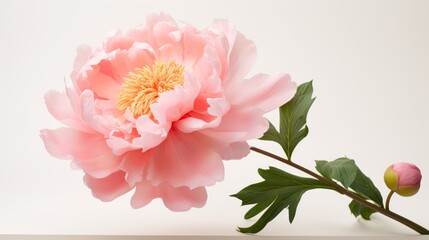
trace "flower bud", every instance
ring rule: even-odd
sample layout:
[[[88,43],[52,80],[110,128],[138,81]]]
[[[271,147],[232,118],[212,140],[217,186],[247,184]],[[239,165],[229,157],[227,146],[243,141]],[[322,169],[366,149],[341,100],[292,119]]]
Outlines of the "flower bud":
[[[421,177],[422,179],[421,173],[418,167],[413,164],[402,162],[393,164],[387,168],[384,175],[384,179],[387,187],[398,194],[402,196],[411,196],[417,193],[420,187]]]

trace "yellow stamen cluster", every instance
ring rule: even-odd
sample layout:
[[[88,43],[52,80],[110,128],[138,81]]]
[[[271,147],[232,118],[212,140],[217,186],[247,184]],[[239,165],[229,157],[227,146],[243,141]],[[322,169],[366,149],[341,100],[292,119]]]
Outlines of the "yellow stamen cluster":
[[[134,72],[130,72],[124,80],[117,102],[120,110],[124,112],[128,107],[132,115],[136,117],[147,114],[152,118],[152,113],[150,109],[151,104],[157,101],[161,93],[173,90],[176,85],[183,85],[184,81],[184,67],[172,60],[168,62],[157,61],[150,67],[146,66],[138,69]]]

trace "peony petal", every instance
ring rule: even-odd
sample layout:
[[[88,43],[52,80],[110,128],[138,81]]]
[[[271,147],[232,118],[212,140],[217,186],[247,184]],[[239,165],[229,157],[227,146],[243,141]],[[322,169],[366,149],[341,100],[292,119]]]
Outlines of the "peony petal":
[[[117,136],[121,135],[121,137],[129,139],[133,133],[135,126],[134,122],[130,122],[124,115],[117,107],[116,101],[108,100],[98,100],[94,103],[93,110],[93,117],[96,124],[102,128],[106,132],[103,132],[106,136],[114,134]]]
[[[87,80],[89,83],[89,89],[94,92],[97,96],[102,98],[116,100],[120,90],[120,84],[119,84],[111,77],[103,74],[98,71],[92,70],[94,71],[88,71],[87,74]]]
[[[410,186],[415,185],[420,183],[421,179],[421,174],[420,170],[416,165],[409,163],[404,162],[401,162],[393,164],[393,170],[398,174],[399,182],[399,186]]]
[[[189,117],[180,120],[175,123],[174,126],[179,130],[185,133],[189,133],[206,128],[212,126],[214,122],[215,121],[211,119],[207,121],[203,120],[202,117],[197,117],[199,118],[193,117]]]
[[[256,48],[253,42],[245,38],[243,34],[238,32],[231,52],[229,56],[229,72],[228,79],[226,83],[227,84],[242,80],[248,73],[253,65],[255,61],[256,55]]]
[[[154,47],[156,50],[159,46],[155,40],[154,31],[154,26],[159,22],[171,22],[175,23],[174,19],[170,16],[166,14],[162,13],[158,13],[160,14],[152,14],[148,15],[146,19],[146,23],[144,27],[137,27],[133,28],[128,31],[127,31],[126,35],[133,39],[134,41],[139,42],[147,43]]]
[[[137,68],[141,68],[148,65],[152,65],[156,57],[155,56],[155,52],[153,48],[149,45],[145,43],[135,43],[128,51],[126,56],[125,56],[127,63],[128,68],[128,72],[136,71],[134,70]]]
[[[207,41],[206,40],[202,35],[198,33],[193,29],[186,29],[183,34],[183,65],[189,68],[196,64],[197,61],[202,57],[205,50],[205,46],[207,45]]]
[[[126,140],[122,137],[117,137],[113,134],[117,132],[112,132],[112,133],[106,141],[107,144],[114,154],[119,156],[124,154],[127,152],[137,149],[139,149],[140,148],[134,145],[130,142]]]
[[[281,74],[271,75],[259,74],[249,79],[244,81],[240,84],[235,85],[228,89],[226,93],[227,97],[231,104],[248,108],[258,108],[265,112],[268,112],[279,107],[290,100],[295,94],[297,86],[295,82],[293,82],[288,74]]]
[[[111,73],[109,75],[106,70],[103,73],[111,77],[119,84],[123,83],[125,77],[131,72],[135,72],[137,68],[141,68],[148,65],[152,65],[155,58],[153,49],[148,44],[142,43],[134,43],[133,46],[126,50],[118,51],[108,60],[110,67]],[[102,61],[99,65],[103,63],[108,61]],[[105,69],[108,67],[106,63]]]
[[[165,140],[171,127],[171,122],[166,122],[156,123],[146,115],[143,115],[136,120],[136,128],[140,136],[133,139],[132,144],[134,147],[142,148],[142,151],[146,151],[154,147],[158,146],[161,142]]]
[[[162,185],[163,190],[163,194],[162,198],[164,203],[166,207],[173,211],[188,211],[191,207],[200,208],[204,206],[206,202],[207,198],[207,193],[205,187],[199,187],[192,189],[187,188],[189,187],[184,187],[174,188],[165,184],[166,186]]]
[[[110,116],[114,117],[116,121],[120,122],[121,119],[123,115],[123,113],[118,109],[116,101],[112,100],[97,100],[94,104],[94,110],[95,114],[102,116]]]
[[[128,121],[122,113],[117,108],[116,102],[111,100],[94,100],[94,95],[90,90],[86,90],[80,95],[81,107],[81,116],[83,121],[90,127],[95,131],[101,133],[105,138],[109,138],[113,132],[120,132],[127,136],[129,136],[132,131],[133,123]]]
[[[144,181],[136,185],[136,190],[131,200],[131,204],[133,208],[140,208],[146,205],[156,198],[161,198],[163,201],[166,207],[173,211],[186,211],[193,207],[199,208],[205,205],[207,198],[207,193],[204,187],[198,187],[191,190],[187,187],[180,187],[176,188],[166,183],[161,184],[155,187],[148,182]]]
[[[115,80],[116,84],[121,84],[122,82],[122,76],[120,76],[117,72],[117,67],[121,67],[120,65],[118,66],[115,65],[119,63],[113,63],[113,60],[117,58],[118,54],[119,54],[124,51],[115,51],[115,55],[114,53],[113,57],[111,56],[108,57],[112,59],[105,59],[101,60],[99,64],[95,66],[93,66],[93,70],[99,72],[99,73],[111,78],[111,79]]]
[[[223,133],[224,141],[229,143],[240,141],[244,141],[248,140],[262,137],[263,133],[268,129],[269,125],[267,120],[262,116],[265,112],[260,110],[256,108],[244,108],[240,106],[233,106],[227,114],[223,116],[222,120],[218,127],[211,130],[213,131]],[[243,137],[240,139],[235,139],[237,131],[243,133]],[[229,138],[232,142],[228,142]]]
[[[200,85],[200,89],[198,98],[200,98],[204,100],[208,98],[212,98],[219,97],[223,96],[222,80],[218,74],[216,67],[217,62],[213,59],[209,59],[206,57],[201,57],[198,61],[192,68],[187,71],[187,76],[194,79],[198,80]]]
[[[173,60],[176,62],[181,63],[183,58],[183,49],[180,47],[182,46],[171,44],[166,44],[164,45],[158,49],[159,51],[157,58],[162,61],[165,62],[169,62],[167,61]]]
[[[85,90],[80,96],[81,106],[81,116],[84,122],[89,126],[95,131],[102,133],[106,136],[108,136],[110,132],[110,131],[111,130],[102,128],[103,127],[99,125],[94,118],[94,109],[95,103],[94,96],[93,92],[89,90]]]
[[[69,97],[70,103],[70,104],[76,114],[79,114],[79,119],[81,119],[80,112],[81,114],[81,103],[80,96],[75,90],[70,88],[66,88],[66,92],[68,99]]]
[[[199,81],[191,76],[185,75],[185,81],[184,85],[176,85],[175,89],[172,91],[165,92],[161,94],[155,103],[151,104],[151,109],[154,117],[158,122],[165,123],[170,123],[178,120],[184,115],[193,109],[195,100],[198,95],[200,87]]]
[[[160,194],[157,188],[153,186],[148,182],[147,181],[143,181],[137,184],[136,185],[136,189],[134,194],[131,199],[131,206],[135,209],[140,208],[148,204],[154,199],[160,197]]]
[[[208,117],[190,117],[179,120],[173,125],[181,131],[187,133],[193,132],[199,130],[216,127],[220,124],[222,117],[230,108],[229,103],[224,99],[218,98],[220,99],[207,99],[207,102],[210,104],[207,113]],[[189,115],[193,116],[192,111]]]
[[[218,130],[217,126],[216,128],[209,128],[198,131],[198,133],[200,133],[208,137],[214,141],[214,142],[218,143],[217,146],[219,146],[219,149],[223,148],[227,146],[231,143],[237,142],[239,141],[243,141],[243,139],[247,139],[246,136],[247,136],[247,132],[242,132],[236,131],[238,132],[226,131],[218,131]]]
[[[124,194],[132,189],[125,180],[125,172],[119,171],[107,176],[103,178],[95,178],[89,175],[84,175],[84,182],[92,191],[93,196],[103,201],[111,201]]]
[[[139,150],[134,150],[136,151],[131,151],[125,154],[122,160],[121,167],[122,170],[126,172],[126,174],[125,178],[129,185],[133,186],[137,183],[143,180],[145,167],[147,162],[152,159],[152,151],[142,152]]]
[[[50,91],[45,94],[45,102],[49,112],[58,120],[67,125],[78,130],[90,132],[92,130],[86,126],[82,121],[79,115],[75,111],[72,105],[71,100],[67,95],[60,93],[56,91]]]
[[[153,149],[153,160],[148,163],[148,173],[147,177],[155,187],[163,182],[167,182],[175,187],[184,186],[190,187],[191,189],[200,186],[205,186],[212,185],[217,182],[223,180],[224,174],[224,168],[220,157],[217,153],[212,141],[203,135],[196,133],[184,134],[172,128],[168,137],[159,145]]]
[[[171,21],[161,21],[154,24],[153,29],[153,34],[158,46],[163,46],[169,44],[178,45],[180,39],[176,38],[178,37],[170,34],[171,33],[179,30],[176,22],[173,20],[169,20]]]
[[[409,173],[405,174],[399,175],[399,185],[402,186],[411,186],[415,185],[420,184],[421,178],[420,172],[414,171],[410,171]]]
[[[223,160],[241,159],[242,158],[246,157],[250,152],[250,147],[247,142],[235,142],[228,145],[228,146],[220,150],[219,153],[221,156]]]
[[[83,169],[85,173],[98,178],[104,177],[116,171],[118,168],[120,161],[120,157],[113,155],[106,143],[102,135],[95,133],[90,133],[78,131],[70,128],[59,128],[55,130],[42,129],[40,135],[44,142],[47,151],[54,157],[64,159],[72,159],[77,166]]]
[[[93,67],[97,65],[102,61],[109,58],[109,54],[108,53],[98,50],[91,53],[86,62],[76,74],[75,72],[75,77],[73,77],[74,72],[71,76],[74,86],[76,90],[79,94],[85,90],[90,88],[90,84],[88,80],[87,79],[87,72],[90,71],[94,70]],[[110,55],[114,55],[116,53],[111,53]]]
[[[221,19],[218,19],[214,20],[209,30],[215,33],[220,33],[226,37],[227,41],[227,46],[224,46],[220,49],[229,49],[228,56],[230,55],[234,45],[236,37],[237,37],[237,32],[235,28],[232,23],[231,23],[227,20]]]
[[[153,48],[149,45],[145,43],[134,43],[129,49],[123,50],[119,49],[109,53],[101,52],[103,53],[98,52],[88,60],[85,66],[82,67],[80,74],[76,78],[74,82],[80,91],[84,91],[86,89],[90,89],[101,97],[109,99],[115,99],[121,84],[129,72],[133,72],[137,69],[152,64],[155,58]],[[103,85],[108,84],[107,87]]]
[[[133,39],[127,36],[122,34],[123,33],[119,30],[116,31],[111,33],[106,39],[104,45],[104,50],[107,52],[111,52],[118,49],[122,50],[127,49],[128,49],[133,45],[134,41]]]
[[[70,78],[74,81],[81,71],[83,67],[86,63],[90,57],[92,53],[92,48],[88,45],[81,45],[77,48],[76,53],[77,53],[76,57],[74,61],[73,70],[71,74],[70,73]]]

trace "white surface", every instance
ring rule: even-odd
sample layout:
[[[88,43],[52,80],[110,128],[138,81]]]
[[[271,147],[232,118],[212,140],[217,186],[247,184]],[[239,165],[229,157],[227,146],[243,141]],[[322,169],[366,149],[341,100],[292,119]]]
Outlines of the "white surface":
[[[0,240],[51,240],[222,240],[226,239],[253,240],[280,240],[284,239],[293,240],[343,240],[345,236],[262,236],[248,235],[233,236],[219,235],[215,236],[197,235],[183,235],[179,236],[165,235],[167,236],[151,235],[128,236],[120,235],[46,235],[0,235]],[[388,235],[390,236],[347,236],[347,240],[425,240],[429,239],[429,236],[417,236],[413,235],[407,236],[400,235],[394,236]]]
[[[312,168],[314,158],[331,160],[345,155],[356,160],[363,171],[371,177],[385,196],[387,191],[382,179],[385,168],[394,161],[409,161],[418,165],[423,173],[422,188],[416,196],[409,198],[394,197],[390,208],[429,228],[427,204],[429,200],[429,101],[429,1],[279,1],[218,0],[214,1],[189,0],[185,1],[32,1],[0,0],[0,107],[1,111],[0,224],[0,234],[85,234],[240,235],[235,230],[235,226],[248,226],[253,222],[242,220],[247,207],[240,207],[240,201],[229,196],[249,184],[260,180],[255,170],[271,165],[291,169],[254,153],[241,161],[227,162],[225,181],[208,188],[209,198],[206,207],[183,213],[168,212],[158,200],[143,209],[133,210],[129,205],[130,193],[110,203],[103,203],[94,198],[82,182],[82,172],[69,170],[69,162],[57,160],[48,155],[38,134],[41,128],[55,128],[61,125],[49,115],[44,105],[43,94],[50,89],[62,90],[64,86],[63,77],[70,73],[76,48],[81,42],[97,46],[110,31],[119,27],[125,29],[144,22],[148,13],[162,11],[202,28],[209,24],[214,18],[226,18],[234,22],[237,28],[256,43],[259,55],[252,73],[263,72],[270,73],[289,72],[298,84],[314,78],[316,101],[309,114],[310,134],[295,151],[295,161]],[[289,225],[285,211],[259,234],[266,235],[359,235],[414,234],[414,232],[378,214],[371,223],[356,219],[348,211],[348,199],[332,192],[314,191],[303,196],[294,224]],[[272,143],[253,141],[252,144],[280,154],[279,148]],[[276,113],[267,115],[274,122],[278,121]]]

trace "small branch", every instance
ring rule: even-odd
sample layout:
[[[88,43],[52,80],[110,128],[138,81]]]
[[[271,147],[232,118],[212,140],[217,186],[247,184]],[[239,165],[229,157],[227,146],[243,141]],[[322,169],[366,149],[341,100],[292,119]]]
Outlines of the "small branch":
[[[386,210],[390,211],[389,210],[389,208],[391,197],[393,196],[394,192],[395,191],[390,191],[390,192],[387,197],[385,206]]]
[[[336,189],[338,192],[347,196],[367,207],[388,217],[393,219],[409,227],[419,233],[423,235],[429,234],[429,230],[417,224],[410,220],[387,209],[385,209],[377,205],[367,201],[355,193],[344,188],[335,182],[320,175],[304,167],[286,159],[271,153],[255,147],[250,147],[251,150],[279,161],[306,173],[311,176],[328,185]]]

